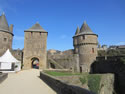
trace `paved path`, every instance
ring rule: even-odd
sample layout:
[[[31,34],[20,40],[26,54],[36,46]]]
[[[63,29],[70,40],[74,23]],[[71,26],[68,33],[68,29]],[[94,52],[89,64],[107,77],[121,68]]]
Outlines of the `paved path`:
[[[54,91],[49,87],[38,77],[40,73],[39,74],[39,70],[33,69],[29,70],[25,70],[17,73],[11,73],[9,74],[7,79],[3,82],[0,85],[0,94],[56,94],[56,92]]]

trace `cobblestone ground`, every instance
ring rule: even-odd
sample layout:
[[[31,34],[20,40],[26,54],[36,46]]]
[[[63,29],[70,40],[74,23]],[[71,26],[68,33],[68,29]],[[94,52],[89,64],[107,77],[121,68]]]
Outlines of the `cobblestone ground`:
[[[41,71],[36,69],[32,69],[30,70],[24,70],[17,73],[9,73],[8,77],[5,81],[0,84],[0,94],[56,94],[56,92],[54,91],[39,78],[39,73],[40,75],[39,71]]]

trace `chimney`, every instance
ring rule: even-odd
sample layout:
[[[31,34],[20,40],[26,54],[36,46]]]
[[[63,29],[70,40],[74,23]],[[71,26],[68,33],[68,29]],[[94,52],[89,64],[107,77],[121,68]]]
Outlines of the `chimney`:
[[[13,24],[10,24],[9,30],[12,34],[13,32]]]

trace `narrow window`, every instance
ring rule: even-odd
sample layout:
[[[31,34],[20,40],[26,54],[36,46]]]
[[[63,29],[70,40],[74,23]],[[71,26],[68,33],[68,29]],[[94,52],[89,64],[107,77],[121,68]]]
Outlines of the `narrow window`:
[[[80,65],[80,73],[82,73],[82,67]]]
[[[85,38],[85,36],[82,36],[83,41]]]
[[[7,40],[7,38],[4,38],[4,42],[8,41]]]
[[[94,53],[94,48],[92,48],[92,53]]]
[[[40,34],[41,36],[41,31]]]

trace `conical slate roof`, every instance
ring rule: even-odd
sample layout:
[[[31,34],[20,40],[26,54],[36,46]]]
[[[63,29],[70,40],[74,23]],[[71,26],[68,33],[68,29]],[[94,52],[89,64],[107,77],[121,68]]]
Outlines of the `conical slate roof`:
[[[87,24],[85,20],[83,24],[84,25],[82,25],[80,30],[80,34],[94,34],[90,28]]]
[[[80,31],[79,27],[77,27],[75,35],[77,35],[81,32]]]
[[[27,30],[24,31],[35,32],[46,32],[40,25],[38,22],[37,23]]]
[[[9,28],[8,23],[6,19],[4,12],[0,17],[0,30],[9,32]]]

